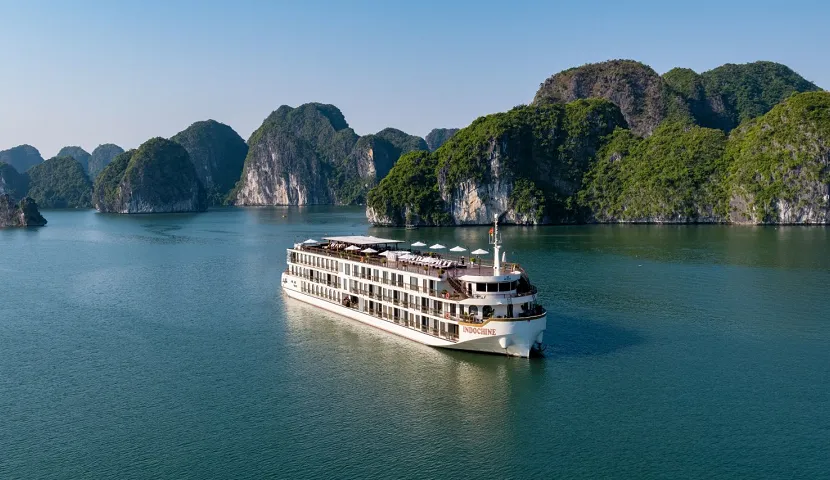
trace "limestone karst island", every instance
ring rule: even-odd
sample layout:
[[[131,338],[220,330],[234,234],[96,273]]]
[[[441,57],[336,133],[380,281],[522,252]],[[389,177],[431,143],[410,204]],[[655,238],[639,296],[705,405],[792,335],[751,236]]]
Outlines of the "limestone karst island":
[[[422,139],[391,127],[365,136],[355,132],[337,106],[319,103],[278,107],[245,142],[230,126],[211,120],[196,122],[170,139],[154,138],[127,152],[113,144],[100,145],[90,153],[78,146],[66,146],[48,161],[32,145],[21,145],[0,152],[0,194],[6,195],[2,226],[43,225],[38,208],[94,208],[101,212],[125,214],[203,211],[211,205],[365,205],[368,222],[379,225],[486,225],[497,213],[505,224],[648,223],[827,224],[830,217],[830,167],[830,95],[783,64],[767,62],[729,64],[701,73],[679,67],[660,75],[645,64],[630,60],[614,60],[567,69],[544,80],[528,104],[478,118],[465,128],[436,128]]]

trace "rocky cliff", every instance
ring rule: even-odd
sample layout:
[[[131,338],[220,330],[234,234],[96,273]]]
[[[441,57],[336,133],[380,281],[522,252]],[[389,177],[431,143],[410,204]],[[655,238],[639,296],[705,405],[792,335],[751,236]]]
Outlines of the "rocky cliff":
[[[170,139],[186,148],[197,174],[208,194],[209,203],[214,205],[221,204],[240,177],[248,149],[247,143],[230,127],[214,120],[207,120],[194,123],[186,129]]]
[[[7,150],[0,151],[0,162],[6,163],[14,167],[19,173],[24,173],[31,167],[44,161],[38,150],[34,146],[24,144]]]
[[[11,196],[7,194],[0,194],[0,228],[13,227],[42,226],[46,225],[47,221],[39,212],[36,202],[30,198],[24,198],[20,203],[15,203]]]
[[[88,167],[88,173],[89,177],[93,182],[104,168],[119,154],[125,152],[122,148],[114,144],[102,144],[95,148],[91,154]]]
[[[61,149],[56,156],[56,158],[65,157],[69,157],[73,158],[81,165],[85,172],[89,172],[89,163],[91,155],[82,148],[78,146],[66,146]]]
[[[582,184],[582,176],[606,136],[626,123],[618,107],[605,99],[577,100],[567,104],[548,104],[515,108],[508,112],[481,117],[455,135],[434,153],[414,152],[401,158],[386,178],[369,194],[367,216],[373,224],[476,224],[489,223],[495,214],[499,214],[504,222],[525,224],[574,222],[579,219],[576,195]]]
[[[363,202],[367,191],[388,172],[401,153],[416,148],[427,148],[424,140],[394,129],[386,129],[373,135],[359,137],[349,126],[340,110],[332,105],[313,103],[293,108],[284,105],[270,115],[248,141],[249,148],[240,180],[232,193],[237,205],[355,204]]]
[[[0,195],[7,194],[14,198],[20,198],[24,196],[28,190],[28,175],[19,173],[15,168],[8,164],[0,162]]]
[[[136,149],[120,154],[104,169],[96,180],[93,198],[96,209],[102,212],[123,213],[161,213],[202,211],[207,208],[207,200],[205,190],[200,181],[184,147],[175,142],[161,138],[152,138]]]
[[[36,201],[41,208],[91,208],[91,202],[92,184],[78,161],[71,157],[56,157],[34,166],[28,171],[29,181],[29,189],[27,195]]]
[[[428,146],[428,151],[435,151],[460,130],[457,128],[436,128],[429,132],[425,138],[425,141]]]
[[[830,92],[813,92],[793,95],[763,116],[742,125],[730,137],[726,158],[729,170],[729,219],[734,223],[830,224]]]
[[[666,90],[660,76],[650,66],[631,60],[613,60],[569,69],[553,75],[542,83],[533,101],[534,104],[552,103],[565,103],[584,98],[601,98],[609,100],[619,107],[632,132],[640,136],[648,135],[664,120],[670,117],[678,119],[689,115],[680,96]]]

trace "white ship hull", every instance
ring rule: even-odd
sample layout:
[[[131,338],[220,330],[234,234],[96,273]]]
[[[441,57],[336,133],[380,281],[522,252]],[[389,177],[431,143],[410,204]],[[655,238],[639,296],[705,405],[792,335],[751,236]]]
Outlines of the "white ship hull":
[[[532,349],[541,344],[543,333],[546,327],[546,315],[538,316],[528,320],[494,321],[478,324],[461,325],[458,341],[448,340],[384,319],[303,292],[299,289],[297,280],[284,272],[281,284],[286,295],[290,297],[377,328],[420,343],[428,346],[478,352],[501,354],[528,358]]]

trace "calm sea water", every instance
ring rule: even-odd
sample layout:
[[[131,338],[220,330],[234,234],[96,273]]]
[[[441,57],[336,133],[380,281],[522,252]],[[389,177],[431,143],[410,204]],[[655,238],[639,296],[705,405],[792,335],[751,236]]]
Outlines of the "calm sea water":
[[[400,230],[367,228],[360,208],[221,209],[198,215],[114,216],[85,211],[45,212],[50,225],[36,230],[0,230],[0,478],[355,478],[359,477],[488,478],[622,477],[631,478],[826,478],[830,471],[830,230],[823,228],[620,226],[506,228],[504,234],[509,259],[526,265],[549,311],[545,358],[521,359],[437,350],[415,344],[284,298],[277,287],[287,245],[306,238],[341,233],[366,233],[476,248],[485,246],[486,228]]]

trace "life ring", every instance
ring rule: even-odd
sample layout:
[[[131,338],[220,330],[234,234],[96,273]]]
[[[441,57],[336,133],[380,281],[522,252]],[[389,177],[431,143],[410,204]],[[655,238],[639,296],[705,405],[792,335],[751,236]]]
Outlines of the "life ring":
[[[447,312],[445,312],[444,317],[445,319],[449,319],[449,313]]]

